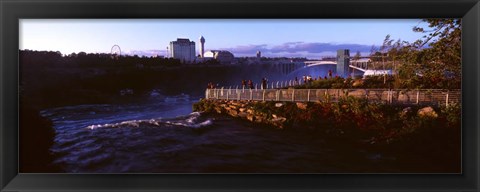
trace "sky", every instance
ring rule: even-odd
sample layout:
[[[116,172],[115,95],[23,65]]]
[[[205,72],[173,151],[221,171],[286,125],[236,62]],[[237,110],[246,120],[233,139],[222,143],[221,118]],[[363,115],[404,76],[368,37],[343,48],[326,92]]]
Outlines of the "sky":
[[[231,52],[237,57],[254,56],[257,51],[262,51],[262,56],[271,57],[305,57],[312,59],[335,55],[337,49],[350,49],[351,54],[359,51],[364,55],[370,53],[372,45],[379,47],[387,35],[391,35],[391,39],[399,39],[411,42],[421,38],[423,34],[412,31],[413,26],[428,28],[427,24],[418,19],[20,19],[20,39],[19,46],[21,50],[25,49],[43,51],[59,51],[63,54],[68,54],[81,52],[92,53],[110,53],[113,45],[118,45],[121,49],[122,54],[145,56],[166,56],[168,46],[170,41],[174,41],[178,38],[188,38],[196,43],[196,50],[198,54],[200,45],[199,37],[205,37],[205,50],[227,50]]]

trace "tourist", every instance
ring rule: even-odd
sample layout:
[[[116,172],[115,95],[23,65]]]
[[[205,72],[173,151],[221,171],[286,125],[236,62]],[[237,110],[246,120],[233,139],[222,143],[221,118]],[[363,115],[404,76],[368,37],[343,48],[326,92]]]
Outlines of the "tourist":
[[[264,76],[264,78],[262,78],[262,89],[266,89],[267,87],[267,80]]]
[[[242,80],[241,85],[242,83],[242,89],[245,89],[246,85],[246,80]]]
[[[329,78],[332,78],[332,70],[329,70],[328,74]]]
[[[250,89],[253,89],[254,88],[252,80],[248,80],[248,85]]]

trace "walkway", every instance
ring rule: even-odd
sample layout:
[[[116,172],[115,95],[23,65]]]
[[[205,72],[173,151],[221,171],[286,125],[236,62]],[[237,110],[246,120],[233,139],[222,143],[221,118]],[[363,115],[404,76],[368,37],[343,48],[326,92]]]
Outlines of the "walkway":
[[[206,98],[211,99],[242,100],[271,101],[283,101],[302,102],[325,101],[337,102],[341,98],[347,96],[352,96],[358,98],[366,98],[370,101],[375,102],[380,102],[394,104],[422,104],[447,105],[461,102],[461,90],[424,89],[416,90],[384,89],[264,89],[225,89],[206,89]]]

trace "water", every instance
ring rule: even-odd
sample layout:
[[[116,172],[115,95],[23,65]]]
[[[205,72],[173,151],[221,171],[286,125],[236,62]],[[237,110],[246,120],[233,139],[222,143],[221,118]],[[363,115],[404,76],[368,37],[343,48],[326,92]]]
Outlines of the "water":
[[[329,70],[333,71],[335,74],[336,69],[336,65],[325,64],[323,65],[319,65],[307,67],[300,68],[292,72],[293,73],[288,74],[287,79],[289,79],[290,80],[295,78],[296,76],[300,81],[302,76],[310,76],[315,78],[319,77],[323,77],[322,78],[326,76],[328,77],[328,74]]]
[[[381,167],[382,156],[377,154],[370,154],[347,144],[333,145],[313,135],[261,127],[252,123],[225,116],[203,114],[192,111],[193,100],[181,100],[175,103],[170,100],[166,102],[159,102],[122,105],[89,105],[71,106],[45,110],[40,113],[53,121],[56,132],[55,142],[51,150],[56,156],[54,164],[61,167],[65,172],[76,173],[233,173],[297,173],[352,172],[391,171],[390,167]],[[376,155],[374,160],[369,157]]]

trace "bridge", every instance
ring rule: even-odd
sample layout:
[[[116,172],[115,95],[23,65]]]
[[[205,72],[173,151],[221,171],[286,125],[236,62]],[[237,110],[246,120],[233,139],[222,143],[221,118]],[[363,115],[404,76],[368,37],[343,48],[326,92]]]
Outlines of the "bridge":
[[[364,57],[350,60],[349,49],[337,51],[337,57],[323,60],[294,61],[294,60],[285,59],[267,63],[263,63],[263,65],[254,65],[259,67],[258,69],[252,70],[258,72],[257,76],[268,78],[270,82],[280,81],[281,82],[297,79],[302,82],[302,77],[307,76],[311,77],[314,79],[329,77],[331,71],[333,76],[347,77],[360,76],[391,74],[392,70],[373,70],[370,58]],[[279,87],[273,85],[270,87]]]
[[[274,64],[276,71],[284,75],[290,76],[289,79],[293,76],[297,77],[308,73],[312,76],[325,76],[326,71],[332,71],[336,75],[344,77],[354,75],[364,75],[368,71],[369,74],[383,74],[386,72],[380,72],[373,69],[368,69],[371,62],[370,57],[363,57],[351,60],[348,49],[341,49],[337,51],[337,57],[325,60],[312,60],[301,62],[292,62],[294,61],[286,62],[281,62]],[[314,72],[310,72],[309,69],[316,70],[313,68],[319,68]],[[298,73],[296,74],[291,74],[296,72]],[[359,73],[356,74],[357,70]],[[302,74],[298,74],[299,73],[304,73]]]
[[[349,66],[352,69],[358,70],[364,72],[366,72],[368,68],[368,63],[371,61],[367,60],[363,60],[362,59],[358,60],[352,60]],[[320,60],[316,61],[306,61],[304,62],[306,67],[311,67],[321,65],[337,65],[337,62],[335,61],[327,61]]]

